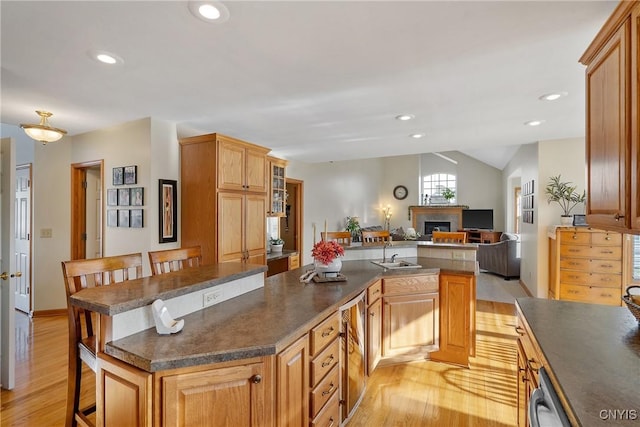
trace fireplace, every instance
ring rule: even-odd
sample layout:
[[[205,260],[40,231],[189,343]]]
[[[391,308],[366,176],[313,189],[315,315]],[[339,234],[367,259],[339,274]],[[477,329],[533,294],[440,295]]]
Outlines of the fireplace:
[[[432,234],[434,230],[439,231],[447,231],[445,232],[451,231],[451,222],[445,221],[424,221],[424,234],[428,236]]]

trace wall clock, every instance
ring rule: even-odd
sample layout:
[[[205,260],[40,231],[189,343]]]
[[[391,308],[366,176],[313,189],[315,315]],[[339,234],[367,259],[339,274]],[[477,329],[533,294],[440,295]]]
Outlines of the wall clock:
[[[394,197],[399,200],[402,200],[406,198],[408,194],[408,191],[406,187],[402,185],[399,185],[394,188],[393,193]]]

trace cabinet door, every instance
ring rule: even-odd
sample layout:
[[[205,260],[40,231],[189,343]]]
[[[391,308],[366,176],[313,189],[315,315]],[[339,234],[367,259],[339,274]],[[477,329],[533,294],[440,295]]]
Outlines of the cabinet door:
[[[528,427],[528,403],[529,399],[527,381],[528,383],[526,361],[526,356],[519,342],[518,341],[517,364],[517,425],[520,427]]]
[[[374,303],[369,306],[367,312],[367,374],[371,375],[381,358],[382,352],[382,299],[377,299]]]
[[[266,195],[247,194],[245,197],[245,222],[246,226],[244,235],[245,249],[248,257],[247,262],[258,264],[266,265],[266,243],[265,239],[266,233]]]
[[[245,183],[247,191],[265,193],[267,192],[267,163],[266,156],[263,152],[247,149],[246,152],[245,174],[246,173]]]
[[[246,151],[245,147],[230,141],[220,138],[218,149],[218,188],[228,190],[245,190],[246,181],[245,177]]]
[[[431,293],[409,295],[405,296],[383,296],[383,357],[420,354],[436,350],[439,345],[439,297],[437,292]]]
[[[308,336],[305,335],[277,356],[277,380],[276,425],[280,427],[307,427],[309,422],[308,412],[309,390],[309,373]]]
[[[218,427],[229,426],[240,427],[261,426],[265,425],[267,408],[266,403],[266,388],[264,378],[264,367],[262,363],[250,364],[170,376],[162,378],[162,389],[163,397],[162,418],[164,426],[205,426]]]
[[[218,195],[218,221],[217,225],[218,233],[218,262],[235,261],[241,261],[244,257],[244,244],[243,240],[244,220],[244,195],[239,193],[232,193],[220,192]],[[261,236],[264,242],[264,233]],[[263,224],[263,228],[267,225]]]
[[[441,329],[439,350],[431,354],[431,359],[467,366],[471,349],[472,330],[471,325],[471,289],[475,287],[474,276],[469,276],[445,274],[440,274],[440,295],[441,301],[440,310],[440,321]]]
[[[627,205],[628,165],[626,159],[630,148],[628,130],[629,119],[628,104],[628,94],[629,60],[628,55],[629,23],[625,22],[621,27],[603,47],[586,69],[587,97],[587,139],[586,146],[588,195],[586,210],[588,223],[592,226],[608,229],[628,227],[630,213]]]
[[[630,226],[633,230],[640,231],[640,5],[636,5],[632,11],[631,20],[631,84],[631,150],[631,193],[629,199],[631,206],[631,211]]]

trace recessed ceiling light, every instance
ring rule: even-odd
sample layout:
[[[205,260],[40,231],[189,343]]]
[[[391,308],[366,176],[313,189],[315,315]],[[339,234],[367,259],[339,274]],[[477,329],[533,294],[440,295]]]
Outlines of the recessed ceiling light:
[[[92,50],[88,52],[88,53],[91,58],[101,63],[111,65],[120,64],[124,63],[123,59],[117,55],[113,53],[105,51],[99,50]]]
[[[408,136],[412,137],[410,138],[418,139],[422,138],[426,135],[423,133],[415,133]]]
[[[211,23],[218,23],[227,21],[229,17],[229,12],[225,5],[217,1],[189,1],[188,6],[192,14],[203,21]]]
[[[539,97],[540,100],[553,101],[565,96],[569,95],[568,94],[567,92],[553,92],[555,93],[551,93],[545,94]]]
[[[532,126],[538,126],[545,122],[544,120],[532,120],[524,123],[525,125]]]
[[[415,118],[415,116],[411,114],[403,114],[395,117],[395,119],[402,121],[407,121]]]

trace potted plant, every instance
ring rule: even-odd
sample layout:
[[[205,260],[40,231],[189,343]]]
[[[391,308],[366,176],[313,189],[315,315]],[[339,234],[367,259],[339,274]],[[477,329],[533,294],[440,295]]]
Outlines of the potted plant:
[[[442,192],[442,196],[446,199],[449,204],[451,201],[455,196],[455,192],[449,188],[447,187],[445,187]]]
[[[352,237],[352,241],[359,241],[360,239],[361,228],[357,217],[353,217],[349,216],[346,219],[346,223],[345,230],[350,232]]]
[[[270,238],[270,243],[271,251],[274,252],[282,252],[283,247],[284,243],[284,240],[280,238]]]
[[[571,211],[580,203],[584,203],[586,199],[586,192],[579,193],[576,191],[577,186],[571,185],[571,182],[565,182],[561,181],[561,175],[550,177],[545,190],[548,203],[555,202],[562,208],[561,223],[563,225],[571,225],[572,221]]]
[[[339,257],[344,255],[344,248],[334,240],[322,240],[313,245],[312,254],[314,260],[315,270],[317,272],[325,277],[336,277],[340,271],[343,263]]]

